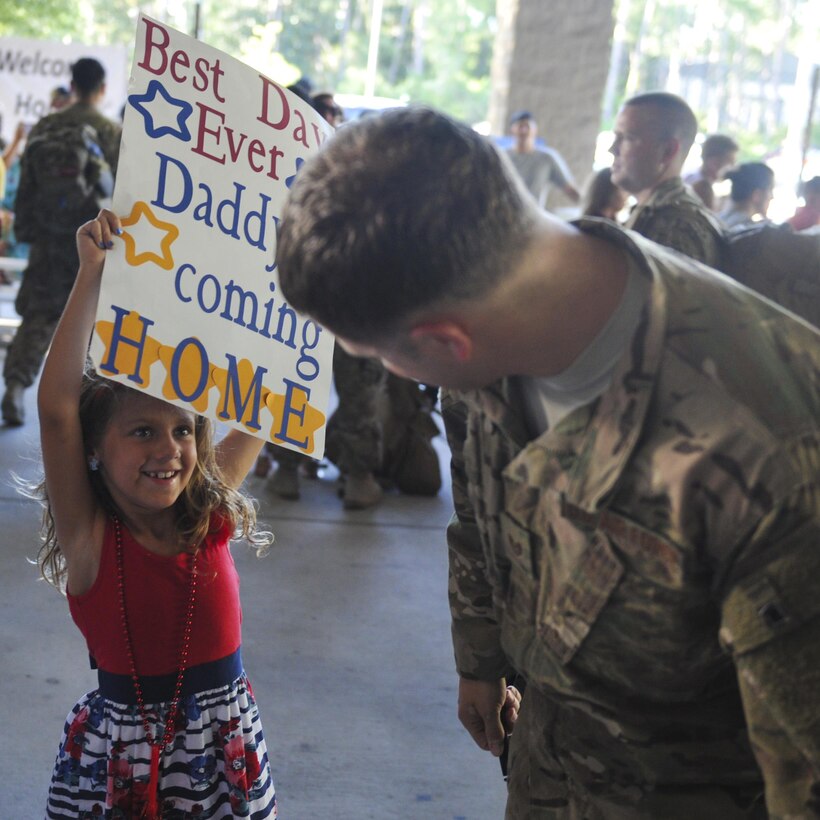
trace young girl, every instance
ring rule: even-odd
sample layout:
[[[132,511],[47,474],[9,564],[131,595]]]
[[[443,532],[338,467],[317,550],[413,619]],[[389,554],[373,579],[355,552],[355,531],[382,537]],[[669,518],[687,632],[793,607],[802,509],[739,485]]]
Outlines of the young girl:
[[[105,253],[121,230],[118,218],[107,210],[78,230],[80,269],[43,371],[38,398],[45,476],[45,542],[38,559],[44,576],[67,593],[71,615],[87,641],[92,663],[98,670],[99,687],[84,697],[68,716],[49,790],[47,818],[275,818],[275,795],[258,712],[240,657],[240,609],[237,574],[229,550],[229,539],[240,534],[264,549],[273,537],[256,531],[254,507],[238,490],[263,441],[233,430],[214,448],[209,421],[190,412],[86,371],[87,344],[92,333]]]

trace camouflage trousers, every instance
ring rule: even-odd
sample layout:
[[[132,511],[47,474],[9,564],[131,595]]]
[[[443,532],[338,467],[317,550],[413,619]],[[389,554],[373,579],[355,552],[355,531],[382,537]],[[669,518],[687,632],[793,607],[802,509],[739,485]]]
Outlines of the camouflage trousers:
[[[39,371],[59,320],[59,315],[37,314],[28,314],[18,328],[6,353],[3,374],[6,383],[19,382],[26,388],[32,385]]]
[[[328,457],[342,473],[360,476],[377,471],[381,463],[382,451],[382,428],[378,416],[378,397],[384,386],[386,372],[379,360],[354,357],[347,353],[337,344],[334,351],[333,372],[338,401],[338,405],[328,422],[326,448]]]
[[[333,359],[333,376],[338,399],[338,406],[328,422],[326,437],[326,450],[328,458],[337,466],[342,473],[360,476],[377,471],[381,463],[382,443],[382,429],[378,414],[378,395],[384,388],[385,370],[378,360],[353,357],[336,344]],[[268,451],[280,464],[296,466],[309,460],[308,456],[274,445],[268,445]]]
[[[681,782],[665,785],[642,783],[638,777],[629,778],[623,771],[623,762],[611,760],[596,747],[594,737],[585,738],[585,725],[577,710],[562,706],[532,686],[528,686],[523,697],[519,717],[510,741],[508,772],[508,798],[505,820],[765,820],[768,816],[763,803],[763,783],[723,787],[718,784]],[[561,740],[572,733],[572,750],[568,750]]]
[[[29,259],[15,303],[15,308],[22,320],[7,351],[4,367],[5,382],[16,381],[28,388],[36,378],[73,285],[79,264],[74,237],[70,236],[70,242],[65,240],[31,244]]]

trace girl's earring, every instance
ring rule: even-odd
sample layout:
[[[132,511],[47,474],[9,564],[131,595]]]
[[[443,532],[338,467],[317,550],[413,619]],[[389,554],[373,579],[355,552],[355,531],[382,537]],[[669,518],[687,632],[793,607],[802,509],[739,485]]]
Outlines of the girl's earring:
[[[99,471],[99,460],[95,456],[91,456],[88,460],[88,466],[91,471]]]

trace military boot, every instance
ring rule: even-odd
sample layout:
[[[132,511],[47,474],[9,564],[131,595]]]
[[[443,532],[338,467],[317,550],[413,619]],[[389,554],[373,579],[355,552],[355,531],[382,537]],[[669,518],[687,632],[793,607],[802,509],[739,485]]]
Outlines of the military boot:
[[[268,487],[272,493],[285,500],[298,500],[300,496],[298,466],[294,464],[281,464],[280,462],[273,476],[269,481]]]
[[[359,509],[365,509],[376,505],[383,499],[383,490],[371,472],[360,476],[350,474],[345,477],[343,496],[343,507],[350,510]]]
[[[22,383],[15,381],[9,381],[6,386],[6,391],[2,401],[2,417],[4,422],[10,426],[18,426],[23,425],[25,412],[24,403],[24,396],[25,388]]]

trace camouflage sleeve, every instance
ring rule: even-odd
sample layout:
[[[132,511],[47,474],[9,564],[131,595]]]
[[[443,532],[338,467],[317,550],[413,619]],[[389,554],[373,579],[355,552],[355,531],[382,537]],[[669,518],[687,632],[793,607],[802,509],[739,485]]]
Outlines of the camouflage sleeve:
[[[657,243],[673,249],[708,266],[719,268],[722,262],[723,240],[712,225],[698,213],[693,211],[688,214],[682,214],[680,209],[675,209],[670,220],[670,214],[664,213],[664,209],[658,209],[651,228],[639,231]]]
[[[37,236],[36,192],[34,184],[32,168],[29,159],[24,151],[20,163],[20,174],[14,209],[14,229],[17,240],[25,242],[32,242],[36,240]],[[35,133],[33,128],[28,140]]]
[[[485,558],[474,513],[469,501],[467,475],[463,454],[466,431],[467,412],[464,406],[446,393],[442,396],[442,411],[451,452],[452,489],[455,511],[447,530],[449,557],[449,583],[448,590],[452,621],[452,633],[457,671],[461,677],[482,680],[496,680],[504,677],[509,664],[500,646],[500,630],[494,612],[491,586],[487,576]]]
[[[771,820],[820,817],[820,550],[820,520],[817,513],[818,496],[803,490],[796,502],[782,505],[768,517],[753,540],[762,534],[774,558],[732,586],[722,605],[721,642],[732,654],[737,671],[749,735],[765,783],[767,807]],[[814,510],[807,509],[807,496],[812,496]]]
[[[121,134],[121,128],[116,123],[108,122],[101,139],[101,147],[105,156],[106,160],[109,164],[113,173],[116,175],[120,148]]]

